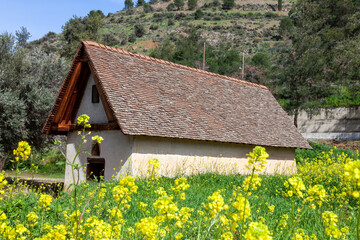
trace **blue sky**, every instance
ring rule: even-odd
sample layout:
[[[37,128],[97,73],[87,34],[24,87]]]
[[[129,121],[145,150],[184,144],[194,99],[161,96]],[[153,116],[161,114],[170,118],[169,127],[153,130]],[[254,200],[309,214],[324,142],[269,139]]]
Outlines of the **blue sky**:
[[[50,31],[58,33],[61,32],[61,27],[74,15],[80,16],[82,17],[87,15],[92,10],[101,10],[106,16],[109,12],[113,13],[123,9],[124,7],[124,0],[0,0],[0,34],[6,31],[15,34],[15,31],[20,29],[21,26],[25,26],[32,36],[29,40],[35,40],[40,38]]]

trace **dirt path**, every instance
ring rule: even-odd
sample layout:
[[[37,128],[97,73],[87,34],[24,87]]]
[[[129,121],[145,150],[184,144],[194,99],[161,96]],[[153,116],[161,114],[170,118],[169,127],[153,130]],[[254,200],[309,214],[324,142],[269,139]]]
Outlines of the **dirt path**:
[[[43,175],[37,174],[30,174],[20,173],[22,174],[18,174],[18,179],[23,180],[29,180],[38,182],[49,183],[53,183],[58,182],[62,183],[64,182],[64,178],[58,177],[48,177]],[[11,178],[15,177],[15,174],[13,173],[7,173],[5,172],[4,176],[7,177],[11,177]]]

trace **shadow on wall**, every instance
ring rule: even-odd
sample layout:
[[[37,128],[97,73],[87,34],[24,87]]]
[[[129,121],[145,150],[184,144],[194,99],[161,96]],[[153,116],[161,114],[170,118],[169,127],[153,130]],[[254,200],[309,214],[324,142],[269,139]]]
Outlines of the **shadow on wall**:
[[[310,112],[305,110],[301,111],[298,117],[298,129],[301,134],[307,139],[323,139],[332,140],[349,141],[360,140],[360,106],[345,108],[346,107],[337,108],[325,108]]]

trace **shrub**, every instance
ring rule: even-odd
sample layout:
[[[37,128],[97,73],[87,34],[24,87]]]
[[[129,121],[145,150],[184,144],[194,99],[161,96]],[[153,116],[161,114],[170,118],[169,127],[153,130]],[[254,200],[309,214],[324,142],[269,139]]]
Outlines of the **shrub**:
[[[177,8],[175,4],[174,3],[170,3],[167,7],[167,10],[170,11],[175,11]]]
[[[145,27],[141,24],[136,24],[134,27],[134,33],[136,37],[142,37],[144,35],[146,31],[145,32]]]
[[[203,16],[204,15],[201,9],[197,9],[194,14],[194,18],[197,20],[201,19]]]
[[[235,5],[235,0],[223,0],[222,9],[227,10],[228,10],[232,9]]]
[[[132,42],[131,43],[135,42],[137,37],[136,37],[135,33],[131,33],[128,38],[128,42]]]
[[[167,24],[168,26],[172,26],[176,24],[175,23],[172,19],[169,19]]]
[[[194,10],[197,6],[197,0],[188,0],[188,6],[189,10]]]
[[[153,30],[157,30],[158,29],[158,25],[156,24],[152,24],[149,29]]]

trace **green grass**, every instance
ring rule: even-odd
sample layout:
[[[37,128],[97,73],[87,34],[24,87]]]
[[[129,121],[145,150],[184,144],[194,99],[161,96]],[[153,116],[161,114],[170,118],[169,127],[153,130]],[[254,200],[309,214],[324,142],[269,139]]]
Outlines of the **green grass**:
[[[314,142],[309,142],[309,143],[313,149],[296,149],[295,154],[295,158],[297,163],[301,163],[302,158],[303,159],[307,159],[307,158],[311,159],[315,158],[320,155],[324,152],[328,152],[332,149],[336,155],[337,154],[341,155],[342,153],[346,154],[352,158],[354,159],[358,159],[355,152],[351,151],[352,150],[343,149],[339,148],[335,149],[330,145],[324,143]]]
[[[285,214],[291,215],[291,201],[276,192],[283,188],[283,184],[287,176],[265,176],[263,178],[262,186],[249,197],[251,208],[251,214],[252,221],[258,221],[258,217],[266,217],[265,224],[274,232],[281,216]],[[179,209],[185,206],[195,209],[191,216],[197,216],[197,210],[204,210],[201,203],[208,203],[207,197],[216,191],[222,189],[222,195],[227,203],[230,198],[233,190],[233,186],[241,186],[245,176],[235,175],[225,176],[214,174],[204,174],[187,178],[190,188],[185,191],[186,195],[186,200],[182,201],[175,199],[178,203]],[[150,211],[150,215],[155,214],[150,208],[158,196],[150,193],[161,186],[168,190],[174,183],[174,179],[162,177],[157,182],[151,183],[153,188],[149,188],[148,180],[139,179],[135,182],[139,187],[137,193],[133,194],[129,210],[123,214],[126,221],[126,226],[132,226],[142,218],[145,217],[145,213],[137,208],[136,202],[146,202]],[[25,217],[37,204],[36,202],[38,198],[33,194],[22,194],[18,193],[15,203],[9,207],[5,205],[0,206],[1,210],[8,214],[10,219],[22,221],[26,222]],[[319,216],[321,212],[330,208],[342,217],[342,209],[325,206],[320,210],[316,211],[312,210],[307,212],[299,223],[298,228],[305,229],[306,233],[310,235],[313,233],[317,235],[318,239],[325,239],[323,232],[323,224]],[[107,211],[118,204],[112,200],[112,194],[111,189],[118,184],[118,181],[109,181],[104,183],[107,190],[105,198],[101,201],[95,197],[90,203],[88,207],[90,213],[85,213],[85,218],[93,214],[101,219],[107,219],[108,213]],[[62,212],[68,209],[70,214],[74,209],[72,196],[63,192],[53,203],[50,210],[46,213],[46,217],[47,221],[53,224],[58,224],[65,221]],[[78,195],[80,200],[82,210],[86,200],[89,199],[89,193],[93,192],[97,187],[98,183],[90,183],[85,185],[80,186]],[[355,233],[355,217],[350,220],[344,220],[339,223],[340,226],[348,225],[351,234],[348,239],[354,239]],[[268,205],[275,205],[275,210],[274,214],[269,214],[268,209]],[[302,200],[295,201],[295,209],[302,206]],[[355,214],[355,209],[347,210],[346,214]],[[193,238],[197,233],[190,231],[188,237]],[[275,239],[281,239],[285,236],[274,238]]]

